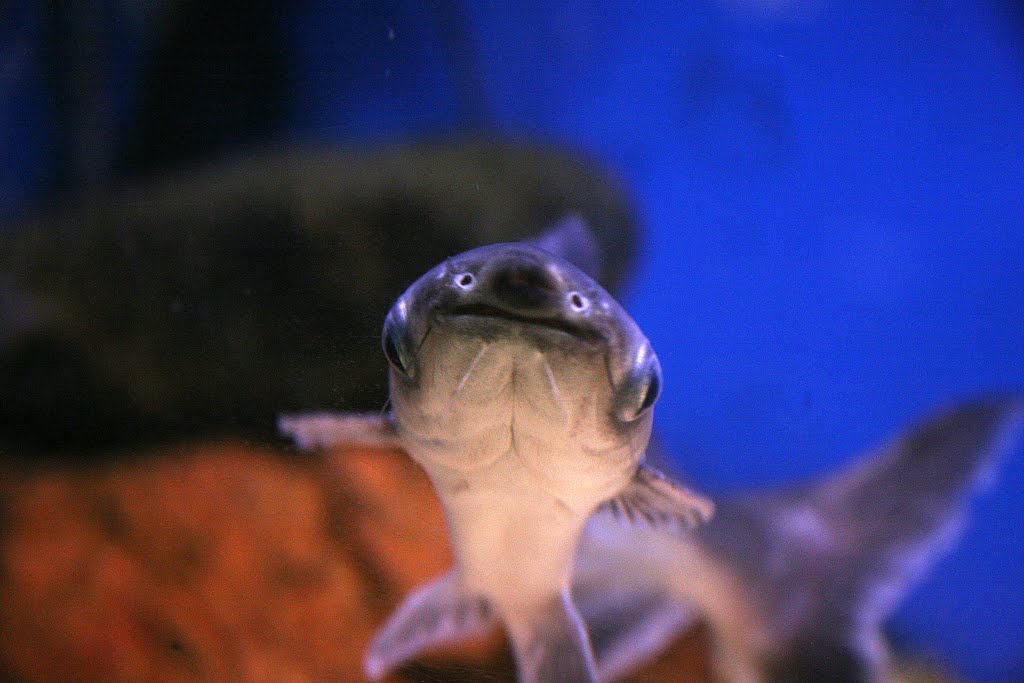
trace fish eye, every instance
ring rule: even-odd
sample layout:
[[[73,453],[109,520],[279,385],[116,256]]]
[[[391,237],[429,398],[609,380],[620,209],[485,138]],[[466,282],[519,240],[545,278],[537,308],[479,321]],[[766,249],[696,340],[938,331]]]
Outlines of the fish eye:
[[[455,275],[453,279],[457,286],[465,290],[471,289],[475,283],[475,276],[471,273],[467,272]]]
[[[382,346],[386,359],[393,368],[404,375],[411,376],[411,366],[407,358],[407,354],[403,352],[404,347],[397,337],[397,332],[394,325],[389,322],[385,325],[382,335]]]
[[[647,360],[636,367],[630,377],[620,391],[618,418],[625,422],[634,421],[650,410],[660,396],[663,383],[661,369],[656,357],[651,353]]]
[[[638,411],[638,415],[652,407],[660,395],[662,382],[660,368],[655,366],[652,370],[642,402]]]

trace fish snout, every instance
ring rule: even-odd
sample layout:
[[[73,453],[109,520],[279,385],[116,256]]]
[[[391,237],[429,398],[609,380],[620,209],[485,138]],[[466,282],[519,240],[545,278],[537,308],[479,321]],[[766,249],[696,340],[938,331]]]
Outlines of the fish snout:
[[[493,298],[493,304],[510,311],[523,314],[540,313],[557,309],[564,294],[559,280],[551,270],[543,264],[518,258],[501,261],[492,265],[488,272],[487,292],[488,298]]]
[[[519,331],[523,325],[553,329],[594,343],[605,338],[600,324],[606,307],[592,305],[593,290],[583,290],[584,278],[576,276],[571,265],[559,262],[547,255],[524,250],[495,254],[474,264],[455,264],[442,276],[444,291],[434,297],[432,310],[442,317],[460,318],[472,328],[483,319],[488,334],[494,334],[496,321],[515,322]]]

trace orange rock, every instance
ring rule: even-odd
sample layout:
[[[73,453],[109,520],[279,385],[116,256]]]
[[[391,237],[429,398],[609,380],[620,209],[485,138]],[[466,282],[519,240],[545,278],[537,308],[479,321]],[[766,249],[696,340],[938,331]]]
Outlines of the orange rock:
[[[3,541],[0,607],[0,662],[10,677],[38,680],[222,680],[287,681],[360,680],[362,655],[372,635],[408,591],[448,569],[452,560],[441,510],[427,478],[403,452],[343,447],[322,455],[286,454],[261,447],[221,442],[164,449],[89,471],[48,470],[17,477],[4,488],[8,523]],[[431,652],[392,680],[513,680],[514,666],[499,629],[488,637]],[[702,635],[685,637],[669,655],[639,674],[635,680],[707,681]]]

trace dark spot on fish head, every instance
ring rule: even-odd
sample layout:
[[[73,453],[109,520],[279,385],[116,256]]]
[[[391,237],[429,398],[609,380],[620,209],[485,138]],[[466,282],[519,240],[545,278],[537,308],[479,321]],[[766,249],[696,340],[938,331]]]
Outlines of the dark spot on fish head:
[[[553,276],[543,264],[532,259],[527,259],[517,255],[492,265],[490,269],[490,284],[493,294],[497,301],[514,311],[530,311],[549,306],[557,299],[558,285]]]

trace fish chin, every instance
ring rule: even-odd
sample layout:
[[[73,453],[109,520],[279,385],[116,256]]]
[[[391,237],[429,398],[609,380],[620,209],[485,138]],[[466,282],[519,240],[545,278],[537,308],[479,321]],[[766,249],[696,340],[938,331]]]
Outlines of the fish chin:
[[[626,433],[610,421],[613,393],[608,378],[606,355],[589,347],[537,344],[531,337],[505,333],[493,339],[462,332],[454,326],[437,325],[419,349],[424,372],[414,387],[393,384],[392,397],[396,418],[413,455],[425,466],[432,462],[464,473],[506,460],[514,463],[525,480],[572,505],[566,492],[578,491],[589,500],[597,489],[611,495],[627,480],[642,454],[650,424],[637,423],[635,433]]]

